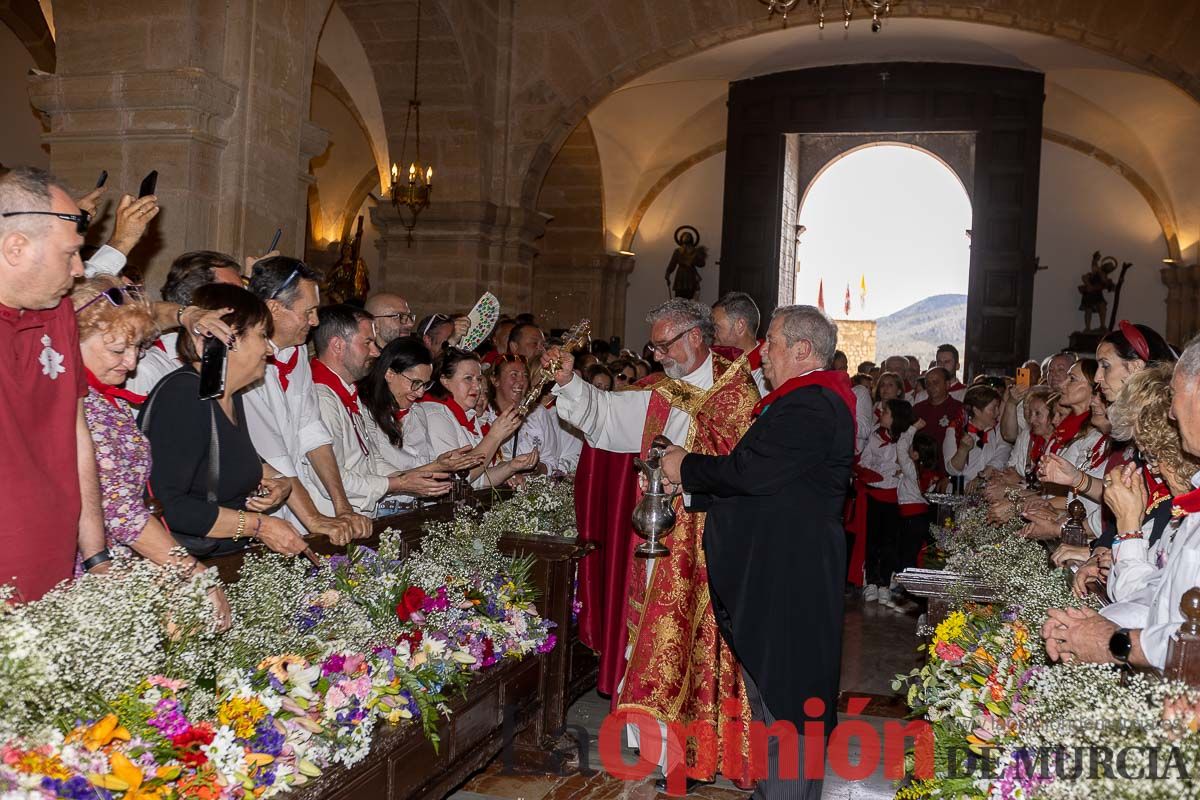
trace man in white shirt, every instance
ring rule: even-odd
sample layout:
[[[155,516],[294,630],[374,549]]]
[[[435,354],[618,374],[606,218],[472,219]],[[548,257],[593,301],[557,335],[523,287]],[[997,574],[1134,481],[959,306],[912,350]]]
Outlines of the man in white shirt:
[[[321,308],[312,338],[317,357],[311,361],[311,369],[320,421],[329,433],[333,454],[339,467],[347,502],[360,514],[373,515],[380,500],[389,495],[438,496],[450,491],[449,474],[424,467],[396,473],[375,450],[365,425],[355,383],[365,377],[379,354],[371,314],[345,304]],[[301,465],[300,480],[320,512],[327,515],[335,508],[310,452]]]
[[[265,302],[272,313],[274,354],[263,378],[243,394],[247,426],[258,455],[292,482],[293,487],[286,508],[277,513],[303,526],[308,532],[326,535],[336,544],[344,544],[352,539],[369,537],[373,528],[369,519],[357,513],[348,499],[330,435],[321,420],[305,342],[317,319],[319,274],[297,259],[280,256],[259,260],[253,267],[249,290]],[[321,499],[313,496],[314,483],[319,483]],[[307,470],[316,481],[305,481],[302,476]]]
[[[1127,663],[1137,667],[1165,668],[1170,642],[1184,620],[1180,605],[1184,593],[1200,584],[1200,488],[1173,499],[1174,513],[1182,516],[1166,553],[1165,563],[1130,600],[1108,606],[1101,612],[1085,609],[1052,609],[1042,631],[1048,655],[1054,660],[1096,663]],[[1200,455],[1200,344],[1194,343],[1185,350],[1176,365],[1172,382],[1172,414],[1178,422],[1184,450],[1193,455]],[[1193,485],[1200,486],[1199,472],[1192,480]],[[1131,531],[1120,535],[1146,535]]]
[[[416,319],[406,299],[396,294],[387,292],[378,292],[369,296],[365,303],[365,309],[372,317],[374,321],[376,343],[380,351],[395,339],[411,334],[415,326]]]
[[[762,364],[761,349],[763,342],[756,337],[760,322],[760,312],[752,297],[745,292],[728,292],[713,305],[712,310],[716,345],[737,350],[746,355],[749,367],[760,395],[765,396],[768,392]]]

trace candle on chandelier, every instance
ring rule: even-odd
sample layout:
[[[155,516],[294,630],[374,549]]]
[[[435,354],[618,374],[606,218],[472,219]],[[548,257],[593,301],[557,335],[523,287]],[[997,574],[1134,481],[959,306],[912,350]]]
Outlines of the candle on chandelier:
[[[426,173],[426,184],[431,186],[433,172],[432,167],[428,167]]]
[[[391,180],[394,185],[397,181],[398,177],[398,165],[394,162],[391,167]]]
[[[409,183],[411,184],[415,183],[416,175],[416,170],[415,163],[410,164],[409,173]]]

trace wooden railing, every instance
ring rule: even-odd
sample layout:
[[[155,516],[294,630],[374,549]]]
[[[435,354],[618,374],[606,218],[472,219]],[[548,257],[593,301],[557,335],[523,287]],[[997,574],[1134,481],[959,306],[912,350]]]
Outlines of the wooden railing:
[[[524,769],[554,766],[548,751],[559,744],[569,704],[595,684],[599,660],[580,643],[571,616],[577,561],[594,546],[568,537],[510,535],[502,537],[498,546],[507,555],[532,555],[536,563],[531,578],[538,595],[536,605],[541,616],[556,623],[557,645],[548,653],[484,670],[469,686],[466,696],[449,703],[451,715],[439,725],[440,748],[436,753],[417,723],[378,730],[370,757],[351,769],[336,768],[296,795],[304,800],[397,800],[404,798],[441,798],[504,750]],[[397,530],[403,543],[402,556],[419,547],[426,523],[453,520],[455,507],[448,502],[376,520],[371,538],[359,542],[375,548],[384,530]],[[236,581],[243,562],[243,552],[208,560],[226,582]],[[345,551],[322,537],[310,540],[311,549],[327,556]],[[484,508],[508,495],[480,491],[475,500]]]

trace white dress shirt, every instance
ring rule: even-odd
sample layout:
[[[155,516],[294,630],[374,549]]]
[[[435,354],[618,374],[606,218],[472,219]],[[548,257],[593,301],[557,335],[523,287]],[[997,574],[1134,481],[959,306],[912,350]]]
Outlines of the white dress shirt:
[[[1001,470],[1007,465],[1012,446],[1001,437],[998,423],[988,431],[988,441],[981,447],[977,445],[971,448],[967,461],[961,470],[956,470],[951,462],[958,449],[959,431],[954,427],[947,428],[943,444],[943,454],[947,472],[953,476],[961,475],[968,484],[988,466]]]
[[[1148,577],[1143,586],[1124,602],[1114,603],[1101,611],[1102,615],[1125,627],[1141,628],[1141,646],[1149,663],[1159,669],[1165,668],[1169,643],[1178,630],[1184,619],[1180,609],[1180,603],[1185,592],[1200,584],[1200,514],[1193,513],[1179,521],[1177,530],[1164,532],[1163,538],[1172,537],[1163,551],[1165,564]],[[1191,479],[1194,486],[1200,485],[1200,472]]]
[[[610,392],[602,391],[576,375],[566,386],[553,386],[552,391],[557,398],[556,407],[558,415],[579,430],[586,440],[595,448],[622,453],[640,453],[648,408],[652,392],[646,389],[632,389]],[[671,407],[663,433],[674,445],[686,446],[688,434],[693,420],[684,410]],[[683,376],[682,381],[706,392],[714,385],[712,352],[692,373]]]
[[[388,476],[377,469],[381,461],[372,455],[371,449],[362,414],[352,415],[344,406],[333,390],[317,383],[314,387],[320,419],[332,440],[335,458],[340,468],[342,480],[348,502],[356,512],[370,516],[375,514],[378,503],[388,493]],[[334,516],[332,500],[308,459],[304,458],[300,465],[300,479],[321,514]],[[353,392],[355,388],[342,381],[347,392]]]
[[[406,447],[411,446],[424,463],[432,462],[443,453],[465,447],[477,447],[483,440],[482,428],[478,422],[474,433],[462,426],[448,407],[438,402],[417,402],[403,421],[402,431]],[[491,487],[490,481],[485,470],[472,483],[473,487],[479,489]],[[474,408],[465,412],[469,421],[476,421],[476,414]]]
[[[1093,450],[1103,437],[1102,433],[1093,427],[1087,434],[1072,441],[1059,455],[1067,461],[1095,479],[1102,479],[1107,461],[1107,454],[1095,467],[1091,464],[1095,457]],[[1087,522],[1094,536],[1099,536],[1102,530],[1102,505],[1083,495],[1077,495],[1071,490],[1068,494],[1068,500],[1080,499],[1087,512]]]
[[[91,278],[101,275],[118,275],[126,265],[127,261],[126,256],[118,250],[106,244],[98,248],[94,254],[84,263],[84,272],[85,278]]]
[[[323,424],[306,349],[300,346],[275,351],[275,361],[289,362],[294,356],[296,364],[289,374],[287,390],[283,388],[278,367],[273,364],[267,366],[263,379],[253,384],[242,394],[248,430],[258,455],[286,477],[299,477],[301,464],[309,452],[332,442],[332,436]]]
[[[865,386],[855,385],[852,389],[856,403],[855,415],[856,419],[856,454],[861,454],[872,432],[877,426],[871,393]]]

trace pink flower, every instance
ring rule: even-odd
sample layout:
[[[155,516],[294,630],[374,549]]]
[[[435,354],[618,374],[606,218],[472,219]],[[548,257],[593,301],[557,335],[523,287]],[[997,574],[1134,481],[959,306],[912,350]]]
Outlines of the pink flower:
[[[965,654],[965,650],[959,645],[944,641],[938,643],[935,648],[936,655],[944,661],[951,662],[955,662],[961,660]]]

